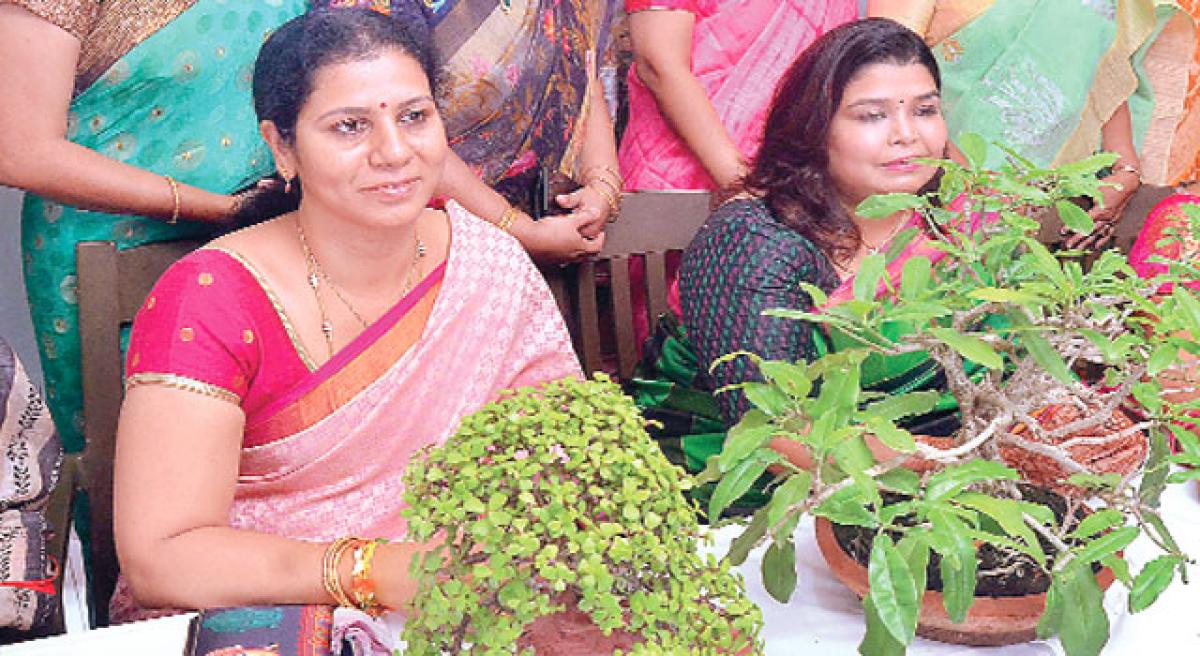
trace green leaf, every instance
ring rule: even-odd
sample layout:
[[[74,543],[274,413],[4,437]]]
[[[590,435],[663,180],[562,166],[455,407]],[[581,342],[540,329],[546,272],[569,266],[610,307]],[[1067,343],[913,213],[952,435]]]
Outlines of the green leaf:
[[[903,656],[906,652],[906,645],[896,639],[883,623],[872,599],[868,596],[863,601],[866,629],[864,637],[858,648],[859,653],[865,656]]]
[[[916,451],[915,440],[910,432],[897,426],[891,421],[877,417],[870,417],[866,425],[869,431],[883,444],[897,452],[907,454]]]
[[[1046,300],[1036,294],[1015,289],[988,287],[971,290],[968,297],[987,302],[1006,303],[1015,303],[1029,306],[1043,304]]]
[[[1056,379],[1065,384],[1070,385],[1075,382],[1075,378],[1061,356],[1044,337],[1034,332],[1026,332],[1021,335],[1021,340],[1029,353],[1038,364]]]
[[[898,212],[910,209],[927,207],[928,203],[923,197],[912,194],[892,193],[871,196],[860,203],[855,210],[855,214],[866,219],[879,219],[886,218]]]
[[[1129,604],[1130,611],[1135,613],[1144,610],[1153,604],[1167,587],[1172,583],[1176,571],[1183,561],[1179,556],[1164,555],[1156,558],[1145,565],[1134,580],[1134,584],[1130,593]]]
[[[1066,227],[1074,232],[1081,234],[1090,234],[1094,229],[1094,221],[1084,210],[1074,203],[1070,201],[1063,200],[1055,202],[1055,207],[1061,220]]]
[[[1175,363],[1178,357],[1178,346],[1168,343],[1159,346],[1155,349],[1148,360],[1147,368],[1147,373],[1152,376],[1157,375],[1165,370]]]
[[[883,275],[885,267],[884,255],[880,253],[872,253],[861,260],[859,271],[855,274],[853,284],[854,298],[861,301],[873,301],[876,296],[880,279]]]
[[[902,467],[891,470],[877,477],[878,483],[885,488],[891,490],[912,496],[914,496],[918,493],[920,481],[920,476],[913,471]]]
[[[1124,523],[1124,515],[1117,510],[1106,508],[1094,512],[1083,519],[1070,534],[1070,537],[1081,538],[1086,538]]]
[[[758,509],[754,514],[750,523],[746,526],[745,530],[732,541],[726,557],[733,566],[739,566],[744,563],[749,553],[760,539],[765,535],[769,527],[767,506]]]
[[[974,601],[976,581],[977,559],[975,546],[964,523],[957,517],[948,512],[936,509],[930,512],[930,518],[933,523],[930,537],[934,549],[942,556],[939,567],[943,582],[943,603],[950,620],[956,623],[962,622]]]
[[[1166,461],[1170,454],[1170,450],[1165,433],[1160,426],[1153,426],[1149,432],[1149,451],[1138,493],[1141,502],[1153,508],[1158,508],[1162,492],[1165,488],[1166,480],[1169,473],[1169,467]]]
[[[1001,463],[987,460],[972,460],[965,463],[948,467],[931,476],[926,488],[926,501],[937,501],[955,495],[969,485],[978,482],[992,480],[1016,480],[1020,478],[1017,471]]]
[[[923,414],[928,412],[934,408],[940,398],[940,393],[933,391],[921,391],[898,395],[888,396],[881,400],[867,405],[864,409],[864,413],[873,417],[890,421]]]
[[[874,515],[865,508],[861,491],[852,486],[841,489],[822,503],[811,510],[812,515],[824,517],[837,524],[854,525],[869,528],[875,528],[878,523]]]
[[[978,338],[960,333],[952,329],[946,328],[936,328],[929,331],[936,337],[945,343],[965,358],[991,369],[999,369],[1003,368],[1003,362],[999,355],[985,342]]]
[[[1052,579],[1051,585],[1047,591],[1045,608],[1037,626],[1036,634],[1039,639],[1047,639],[1059,633],[1062,626],[1063,608],[1062,594],[1060,591],[1061,585],[1055,584]]]
[[[767,383],[749,382],[744,385],[742,389],[746,397],[755,407],[772,416],[786,415],[794,405],[792,399],[776,386]]]
[[[1072,565],[1055,575],[1055,584],[1059,584],[1062,598],[1062,620],[1059,636],[1067,656],[1098,656],[1107,642],[1109,634],[1109,622],[1103,607],[1103,593],[1089,567]]]
[[[826,293],[820,288],[806,281],[799,282],[799,285],[802,290],[809,295],[813,306],[818,308],[826,305],[828,299]]]
[[[1075,560],[1088,564],[1098,561],[1104,557],[1114,554],[1128,546],[1140,533],[1140,529],[1136,526],[1125,526],[1104,534],[1090,541],[1075,553]]]
[[[795,399],[802,399],[807,397],[811,392],[813,384],[808,372],[807,366],[801,361],[795,363],[784,361],[764,361],[758,367],[768,381],[772,382],[781,388],[786,394]]]
[[[752,456],[741,461],[729,472],[725,474],[717,485],[709,502],[709,519],[715,521],[719,518],[721,513],[732,503],[743,496],[757,479],[763,474],[769,465],[779,460],[779,454],[772,450],[764,448],[758,448]]]
[[[1102,152],[1077,161],[1065,164],[1057,168],[1056,171],[1060,176],[1093,176],[1102,169],[1111,166],[1120,158],[1115,153],[1107,152]]]
[[[727,472],[736,464],[752,454],[756,449],[764,445],[770,440],[776,429],[770,422],[770,418],[762,411],[756,408],[748,411],[737,424],[729,430],[723,447],[719,457],[719,464],[722,472]]]
[[[808,495],[811,486],[812,476],[808,471],[801,470],[792,474],[785,482],[775,489],[768,507],[768,527],[773,529],[785,516],[791,507],[803,501]]]
[[[870,557],[868,571],[869,589],[868,594],[878,613],[881,622],[895,639],[905,645],[909,644],[915,635],[920,599],[920,595],[907,562],[895,547],[891,539],[885,534],[877,534],[874,540]]]
[[[1022,505],[1012,499],[1000,498],[972,492],[967,492],[959,495],[957,502],[964,506],[978,510],[994,520],[1008,535],[1018,539],[1025,544],[1024,551],[1032,556],[1041,564],[1045,561],[1044,553],[1032,529],[1024,522]]]
[[[1116,579],[1121,582],[1128,588],[1132,588],[1133,580],[1130,574],[1128,561],[1117,555],[1111,555],[1104,558],[1100,561],[1102,565],[1112,571]]]
[[[978,134],[971,132],[964,132],[958,136],[956,144],[969,161],[973,168],[980,169],[985,166],[988,148],[987,142]]]
[[[795,546],[789,538],[782,545],[778,542],[773,542],[766,552],[762,562],[762,577],[765,588],[772,597],[781,603],[787,603],[796,587],[797,575],[795,564]]]
[[[917,299],[928,286],[931,276],[931,262],[927,256],[915,256],[905,262],[902,272],[900,295],[902,299],[911,301]]]

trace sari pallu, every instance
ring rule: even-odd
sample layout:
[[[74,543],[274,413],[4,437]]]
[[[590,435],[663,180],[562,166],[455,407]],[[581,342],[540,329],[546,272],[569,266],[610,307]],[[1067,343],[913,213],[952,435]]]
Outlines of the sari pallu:
[[[305,9],[304,0],[118,0],[73,2],[44,0],[17,0],[19,4],[69,31],[81,40],[80,64],[66,134],[72,142],[123,162],[217,193],[232,193],[274,170],[272,159],[258,132],[249,92],[251,68],[265,34]],[[22,246],[26,287],[46,381],[47,398],[67,452],[82,449],[82,402],[74,248],[81,241],[112,240],[122,249],[152,242],[193,237],[211,232],[212,226],[182,222],[176,225],[148,218],[80,210],[26,193],[22,215]],[[162,191],[165,197],[171,190],[164,179]]]
[[[1200,254],[1200,245],[1192,234],[1184,212],[1186,206],[1200,207],[1200,196],[1186,193],[1176,193],[1159,202],[1150,212],[1130,252],[1129,259],[1131,266],[1138,275],[1146,279],[1167,273],[1169,264],[1151,259],[1156,257],[1171,261],[1194,261]],[[1200,279],[1188,283],[1187,288],[1200,292]],[[1160,293],[1169,294],[1172,284],[1168,282],[1160,289]]]
[[[1101,129],[1123,102],[1129,102],[1134,142],[1141,156],[1143,180],[1160,185],[1179,173],[1171,155],[1175,139],[1186,140],[1179,129],[1187,80],[1187,66],[1196,44],[1193,22],[1170,0],[960,0],[925,0],[914,3],[900,20],[925,36],[938,60],[943,82],[943,101],[952,139],[969,130],[1010,146],[1039,165],[1057,165],[1086,157],[1101,147]],[[1004,154],[993,149],[986,164],[993,169],[1003,162]]]
[[[277,400],[247,419],[247,432],[255,432],[255,446],[243,446],[230,518],[231,527],[311,541],[329,541],[342,536],[399,539],[406,535],[402,509],[403,475],[408,462],[423,447],[440,444],[452,434],[461,419],[497,397],[503,389],[532,385],[580,373],[563,320],[544,281],[515,240],[451,202],[451,248],[440,282],[435,275],[421,284],[392,311]],[[135,606],[122,583],[113,599],[113,615],[126,621],[147,615]],[[339,398],[347,388],[354,391],[350,399]]]
[[[439,72],[439,103],[451,147],[486,183],[528,211],[534,204],[533,191],[537,175],[542,168],[577,178],[576,161],[583,145],[585,118],[591,110],[589,99],[600,53],[608,46],[610,24],[620,0],[326,0],[317,4],[367,7],[403,18],[432,40]]]
[[[857,17],[857,4],[846,0],[754,0],[738,2],[721,0],[625,0],[627,12],[662,9],[683,10],[693,12],[692,71],[704,89],[721,122],[746,161],[751,161],[762,139],[762,129],[777,82],[798,54],[822,33]],[[620,146],[619,160],[627,191],[661,189],[716,190],[715,183],[661,114],[655,97],[638,77],[635,64],[628,76],[630,118]]]

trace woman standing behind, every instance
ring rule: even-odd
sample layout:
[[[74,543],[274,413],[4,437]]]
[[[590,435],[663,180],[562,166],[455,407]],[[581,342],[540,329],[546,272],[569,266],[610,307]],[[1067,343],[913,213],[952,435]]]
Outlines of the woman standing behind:
[[[83,447],[79,328],[75,291],[75,244],[90,240],[114,240],[119,248],[210,234],[235,205],[232,194],[273,171],[271,155],[259,138],[249,96],[250,68],[264,36],[307,8],[304,0],[194,1],[0,0],[0,180],[1,184],[26,190],[22,219],[22,245],[26,285],[45,376],[48,401],[67,451],[79,451]]]
[[[635,62],[629,73],[630,119],[621,143],[620,160],[626,190],[665,189],[725,190],[739,180],[757,150],[767,110],[778,79],[797,54],[822,33],[857,17],[857,4],[850,0],[626,0]]]
[[[869,14],[896,19],[925,37],[938,58],[945,83],[944,99],[951,140],[968,131],[1002,143],[1039,165],[1050,166],[1078,160],[1100,149],[1120,155],[1106,181],[1113,184],[1104,190],[1104,205],[1090,210],[1098,225],[1094,234],[1067,239],[1068,246],[1095,244],[1112,236],[1122,209],[1142,181],[1164,185],[1180,172],[1170,170],[1172,145],[1182,115],[1188,62],[1195,46],[1194,22],[1172,2],[1144,0],[870,0]],[[999,166],[1005,154],[992,148],[987,166]]]

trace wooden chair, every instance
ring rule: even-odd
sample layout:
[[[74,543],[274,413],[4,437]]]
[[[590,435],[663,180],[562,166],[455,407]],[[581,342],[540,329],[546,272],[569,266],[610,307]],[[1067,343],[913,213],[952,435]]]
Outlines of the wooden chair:
[[[607,227],[605,247],[596,258],[570,267],[546,270],[548,281],[564,313],[584,369],[589,374],[604,369],[604,355],[601,348],[602,335],[614,335],[617,378],[629,379],[637,363],[637,348],[634,335],[634,317],[631,299],[632,282],[629,275],[629,257],[644,255],[647,273],[643,282],[651,322],[667,310],[666,252],[684,250],[709,215],[709,194],[705,192],[649,191],[624,194],[623,208],[618,220]],[[611,306],[600,302],[597,274],[606,264],[609,273]]]
[[[198,241],[180,241],[152,244],[119,251],[113,242],[82,242],[76,248],[82,364],[85,448],[78,460],[79,488],[87,492],[90,511],[90,589],[93,600],[93,623],[100,627],[108,623],[108,602],[115,586],[118,569],[112,529],[112,491],[116,428],[123,395],[123,371],[120,342],[121,326],[129,325],[159,276],[175,261],[198,246]]]

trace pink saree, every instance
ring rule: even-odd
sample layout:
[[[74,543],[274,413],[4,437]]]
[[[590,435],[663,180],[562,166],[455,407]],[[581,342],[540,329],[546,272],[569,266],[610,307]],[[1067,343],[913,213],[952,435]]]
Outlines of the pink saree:
[[[703,86],[724,127],[748,162],[756,154],[764,123],[777,80],[805,47],[821,34],[858,16],[856,2],[849,0],[626,0],[627,12],[661,9],[684,10],[694,14],[692,71]],[[620,146],[619,161],[627,190],[652,189],[714,190],[715,183],[663,117],[652,93],[638,78],[635,65],[628,75],[630,118]]]
[[[445,441],[457,427],[461,418],[497,397],[499,391],[581,374],[565,325],[545,282],[516,240],[450,202],[451,246],[446,262],[384,316],[322,366],[293,381],[290,388],[247,416],[247,442],[241,453],[239,476],[230,515],[232,527],[306,540],[328,541],[341,536],[403,538],[406,525],[400,516],[403,474],[410,459],[423,447]],[[148,615],[134,605],[122,580],[111,604],[114,621],[127,621]],[[130,353],[138,347],[140,329],[150,334],[154,325],[136,326]],[[287,357],[283,352],[263,361]],[[147,373],[132,366],[136,376]]]
[[[1195,258],[1200,252],[1200,245],[1187,235],[1187,225],[1183,210],[1184,205],[1200,205],[1200,196],[1184,193],[1175,193],[1158,203],[1149,214],[1131,250],[1129,258],[1132,268],[1143,278],[1150,278],[1167,272],[1167,264],[1150,260],[1154,255],[1171,260],[1186,258]],[[1163,239],[1170,236],[1166,232],[1171,228],[1181,231],[1185,237],[1160,244]],[[1191,289],[1200,291],[1200,279],[1186,285]],[[1165,293],[1170,293],[1170,282],[1158,291]]]

